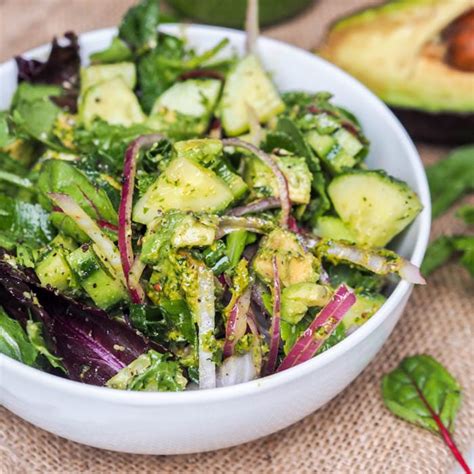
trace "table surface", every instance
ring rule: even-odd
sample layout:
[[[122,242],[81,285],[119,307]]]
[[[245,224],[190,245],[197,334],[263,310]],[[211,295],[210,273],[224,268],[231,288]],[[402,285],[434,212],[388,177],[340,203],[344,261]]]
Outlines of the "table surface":
[[[472,328],[473,283],[465,269],[451,263],[431,275],[427,286],[416,288],[403,316],[391,337],[377,357],[347,389],[326,406],[295,425],[271,436],[242,446],[210,453],[176,456],[137,456],[98,450],[71,442],[45,432],[23,421],[0,407],[0,471],[7,473],[32,472],[191,472],[201,473],[220,472],[284,473],[288,472],[367,473],[403,473],[407,472],[442,473],[449,471],[454,463],[447,448],[436,436],[393,417],[384,407],[380,395],[380,378],[405,356],[417,353],[429,353],[438,359],[456,376],[463,386],[463,401],[456,425],[455,438],[461,449],[466,450],[473,438],[474,392]],[[117,24],[124,11],[133,1],[127,0],[0,0],[0,61],[49,41],[52,36],[70,30],[81,32]],[[289,21],[265,30],[265,34],[308,49],[317,46],[330,22],[340,15],[377,2],[364,0],[320,0],[313,3],[305,12]],[[462,225],[450,212],[433,222],[432,236],[465,231]],[[416,144],[425,164],[433,163],[448,152],[445,148]],[[463,202],[473,202],[473,196],[465,198]]]

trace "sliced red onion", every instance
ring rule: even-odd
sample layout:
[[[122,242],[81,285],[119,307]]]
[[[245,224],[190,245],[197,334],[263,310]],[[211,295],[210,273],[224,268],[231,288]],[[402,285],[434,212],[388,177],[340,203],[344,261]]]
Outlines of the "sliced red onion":
[[[409,283],[425,285],[426,281],[422,275],[419,268],[415,265],[402,257],[400,257],[401,261],[398,273],[401,278],[409,282]]]
[[[256,111],[251,105],[246,102],[245,104],[246,108],[249,125],[249,138],[247,141],[257,147],[259,146],[263,136],[262,132],[262,128]]]
[[[101,228],[109,230],[113,232],[118,232],[118,226],[115,225],[107,221],[100,219],[97,222],[97,223]]]
[[[273,309],[272,322],[270,330],[270,348],[266,364],[264,370],[264,375],[269,375],[274,373],[278,356],[280,341],[280,324],[281,302],[281,286],[277,258],[275,255],[272,260],[273,272]]]
[[[95,247],[100,255],[110,266],[114,273],[122,282],[126,287],[126,281],[121,262],[120,254],[114,244],[103,232],[96,223],[69,195],[58,193],[49,193],[48,195],[53,202],[67,215],[72,218],[81,230],[95,243]]]
[[[149,135],[143,135],[134,140],[128,147],[124,155],[123,176],[119,214],[118,244],[123,270],[127,282],[128,284],[130,270],[134,261],[132,242],[132,225],[131,221],[134,187],[138,156],[141,149],[145,147],[149,147],[164,138],[159,134],[151,134]]]
[[[291,215],[290,215],[288,219],[288,226],[289,230],[293,232],[298,234],[302,232],[301,231],[299,227],[295,218]]]
[[[229,314],[226,326],[226,336],[223,351],[224,357],[228,357],[233,356],[235,345],[241,337],[245,335],[247,324],[247,315],[249,310],[251,295],[251,289],[247,288],[240,297],[238,297]]]
[[[128,286],[132,302],[136,304],[140,304],[144,303],[145,299],[145,294],[143,289],[140,283],[140,279],[143,272],[146,266],[141,260],[139,256],[137,256],[134,261],[130,270],[128,277]]]
[[[257,217],[239,217],[228,215],[224,215],[219,218],[219,227],[216,236],[218,239],[228,234],[238,230],[247,230],[252,232],[264,234],[269,232],[274,229],[274,223],[270,220]]]
[[[245,49],[248,54],[254,54],[256,51],[256,45],[259,34],[259,19],[258,0],[248,0],[247,3],[246,19],[245,24],[246,36]]]
[[[292,348],[280,365],[276,371],[279,372],[295,366],[310,359],[315,355],[317,351],[328,338],[332,334],[347,312],[353,305],[356,301],[355,295],[342,283],[338,288],[328,304],[321,310],[307,329],[297,340]]]
[[[215,70],[209,69],[195,69],[188,71],[184,72],[178,76],[177,81],[184,81],[190,79],[203,79],[207,78],[220,80],[223,81],[225,80],[225,76],[220,72]]]
[[[202,264],[198,269],[198,316],[199,350],[199,385],[200,389],[208,389],[216,387],[216,368],[215,364],[212,360],[212,354],[204,349],[204,342],[206,335],[213,334],[215,327],[215,300],[214,277],[212,271],[207,268]]]
[[[223,364],[218,368],[217,375],[217,387],[223,387],[235,385],[253,380],[257,377],[257,373],[251,352],[247,352],[246,354],[239,356],[232,356],[224,360]]]
[[[268,154],[251,144],[236,138],[228,138],[222,140],[223,145],[241,148],[248,150],[264,162],[272,171],[275,176],[277,181],[282,212],[281,219],[281,224],[284,228],[288,228],[288,219],[290,215],[291,205],[287,181],[283,173],[278,166],[278,165],[271,155]]]
[[[227,214],[231,216],[240,217],[248,214],[261,212],[267,210],[276,209],[281,207],[281,203],[279,199],[275,198],[266,198],[264,199],[260,199],[252,202],[243,206],[236,207],[230,210]]]

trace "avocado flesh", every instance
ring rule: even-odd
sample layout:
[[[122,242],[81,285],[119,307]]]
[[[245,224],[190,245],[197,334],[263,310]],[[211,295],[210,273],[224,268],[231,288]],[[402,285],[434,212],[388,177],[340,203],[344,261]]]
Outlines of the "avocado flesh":
[[[456,69],[445,63],[439,38],[442,31],[461,15],[474,6],[473,0],[459,0],[453,2],[442,0],[394,0],[381,6],[368,9],[345,18],[334,24],[319,52],[322,56],[346,70],[364,83],[393,108],[418,137],[426,139],[436,138],[443,141],[445,133],[448,141],[468,141],[474,139],[472,124],[474,112],[474,74]],[[441,123],[448,125],[447,129],[441,129]],[[424,112],[418,121],[419,116],[418,111]]]

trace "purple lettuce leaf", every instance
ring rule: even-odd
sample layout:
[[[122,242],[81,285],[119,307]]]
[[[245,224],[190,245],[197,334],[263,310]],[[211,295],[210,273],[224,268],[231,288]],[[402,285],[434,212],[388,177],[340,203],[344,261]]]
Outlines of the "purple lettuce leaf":
[[[64,92],[61,96],[51,98],[57,105],[70,111],[75,113],[77,106],[77,99],[79,91],[79,79],[80,65],[79,46],[78,39],[75,33],[71,32],[66,32],[62,41],[62,46],[56,37],[53,39],[50,54],[47,60],[43,62],[33,59],[27,59],[20,56],[15,57],[18,70],[18,82],[24,81],[36,84],[47,84],[61,86]]]

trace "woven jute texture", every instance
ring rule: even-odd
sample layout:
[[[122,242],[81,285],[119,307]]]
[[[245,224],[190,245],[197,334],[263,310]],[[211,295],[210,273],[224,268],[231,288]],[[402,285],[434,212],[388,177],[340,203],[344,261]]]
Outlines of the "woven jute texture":
[[[384,348],[356,381],[328,405],[290,428],[258,441],[230,449],[209,453],[170,457],[128,455],[98,450],[67,441],[38,429],[0,407],[0,470],[2,474],[33,472],[58,473],[92,472],[122,473],[141,472],[180,473],[185,472],[210,473],[448,473],[453,465],[452,456],[438,437],[395,418],[384,408],[380,394],[380,381],[382,374],[395,367],[404,356],[424,352],[433,355],[453,373],[463,386],[463,401],[456,425],[455,439],[462,450],[466,450],[474,438],[474,390],[472,326],[474,285],[466,271],[455,264],[449,264],[432,275],[427,286],[416,288],[403,316]],[[116,24],[131,0],[0,0],[0,60],[4,59],[45,42],[53,35],[71,29],[79,32]],[[375,2],[360,0],[320,0],[299,16],[290,21],[272,28],[264,33],[306,48],[311,48],[317,44],[329,22],[340,15]],[[432,235],[461,232],[465,230],[451,212],[434,222]],[[420,145],[419,150],[425,164],[433,163],[445,154],[448,150]]]

